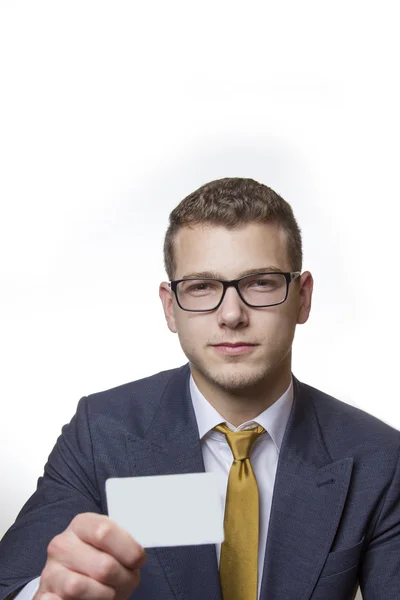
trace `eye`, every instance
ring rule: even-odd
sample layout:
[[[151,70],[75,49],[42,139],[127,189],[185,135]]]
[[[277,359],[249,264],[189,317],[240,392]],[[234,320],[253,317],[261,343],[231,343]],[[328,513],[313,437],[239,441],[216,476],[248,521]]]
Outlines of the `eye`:
[[[195,280],[191,281],[183,282],[180,285],[180,292],[185,294],[196,295],[196,296],[209,294],[215,292],[218,287],[217,282],[202,280]]]
[[[258,280],[256,280],[252,283],[255,285],[257,285],[263,287],[267,287],[267,286],[272,284],[273,282],[268,280],[262,279]]]
[[[202,291],[206,290],[211,287],[209,284],[204,283],[200,283],[198,284],[192,285],[187,288],[186,291],[190,292],[195,291]]]
[[[261,278],[259,279],[255,279],[251,281],[248,283],[248,287],[270,287],[276,285],[276,281],[272,279]]]
[[[277,290],[286,282],[282,276],[275,274],[264,274],[258,276],[256,275],[246,280],[245,289],[249,291],[271,292]]]

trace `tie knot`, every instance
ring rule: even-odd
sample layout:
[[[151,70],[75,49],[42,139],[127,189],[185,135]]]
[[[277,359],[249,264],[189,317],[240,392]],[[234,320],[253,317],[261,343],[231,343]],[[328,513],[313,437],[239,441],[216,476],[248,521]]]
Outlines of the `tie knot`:
[[[265,432],[265,430],[261,425],[251,429],[234,432],[225,424],[220,424],[213,428],[214,430],[224,434],[231,449],[235,461],[244,460],[250,458],[251,447],[259,436]]]

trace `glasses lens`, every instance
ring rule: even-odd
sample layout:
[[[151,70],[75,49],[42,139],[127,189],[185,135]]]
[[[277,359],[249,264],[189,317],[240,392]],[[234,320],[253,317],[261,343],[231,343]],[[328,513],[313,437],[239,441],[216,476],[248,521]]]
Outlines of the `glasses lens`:
[[[223,285],[219,282],[211,280],[192,279],[180,282],[177,286],[177,293],[180,304],[184,309],[191,310],[211,310],[215,308],[220,301],[223,291]]]
[[[252,275],[241,280],[239,284],[240,291],[244,299],[253,306],[263,306],[275,304],[282,302],[285,298],[287,285],[285,276],[281,274],[267,274]]]

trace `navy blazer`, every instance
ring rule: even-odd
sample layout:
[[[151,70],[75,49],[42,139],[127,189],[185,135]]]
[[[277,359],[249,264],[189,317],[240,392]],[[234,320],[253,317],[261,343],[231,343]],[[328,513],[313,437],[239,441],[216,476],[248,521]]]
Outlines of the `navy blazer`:
[[[360,583],[364,600],[400,600],[400,470],[399,466],[400,432],[365,412],[342,402],[294,379],[294,401],[279,455],[262,577],[261,600],[352,600]],[[107,514],[105,480],[110,477],[121,477],[203,472],[204,468],[198,430],[189,390],[189,368],[187,364],[180,368],[167,371],[100,393],[82,398],[70,423],[64,427],[48,460],[35,492],[27,502],[0,544],[0,600],[40,574],[45,564],[47,545],[52,538],[66,528],[76,514],[88,511]],[[141,569],[141,583],[131,596],[135,600],[222,600],[215,545],[203,545],[147,549],[147,564]]]

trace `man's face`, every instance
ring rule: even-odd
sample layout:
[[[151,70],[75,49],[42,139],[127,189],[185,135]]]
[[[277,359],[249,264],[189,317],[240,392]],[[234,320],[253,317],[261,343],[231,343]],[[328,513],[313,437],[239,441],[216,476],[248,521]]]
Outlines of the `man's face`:
[[[312,278],[310,273],[304,272],[302,277],[290,284],[287,300],[282,304],[270,307],[258,308],[249,307],[240,299],[235,288],[229,287],[219,308],[209,312],[189,312],[182,310],[165,282],[160,285],[160,295],[170,330],[177,333],[183,350],[195,372],[208,383],[234,393],[245,390],[274,379],[278,373],[290,368],[291,349],[296,323],[305,323],[309,314],[312,290]],[[292,271],[287,254],[285,234],[277,225],[252,223],[230,230],[220,226],[207,225],[180,229],[175,240],[176,279],[182,279],[200,272],[215,272],[214,277],[227,280],[238,279],[244,272],[279,269],[285,272]],[[254,344],[248,351],[234,355],[225,354],[214,346],[225,342],[234,344],[238,342]]]

